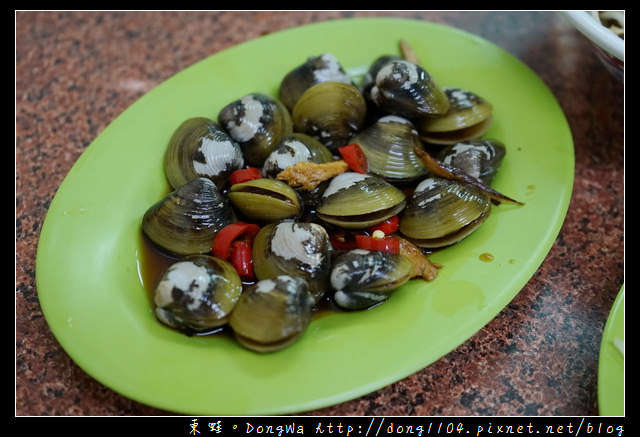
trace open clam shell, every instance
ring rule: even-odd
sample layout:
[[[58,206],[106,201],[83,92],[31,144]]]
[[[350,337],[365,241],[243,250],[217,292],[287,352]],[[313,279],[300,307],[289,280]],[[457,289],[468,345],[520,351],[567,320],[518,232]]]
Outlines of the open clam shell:
[[[450,103],[447,113],[438,117],[424,117],[416,121],[416,126],[423,140],[429,143],[446,145],[478,138],[488,131],[492,124],[493,114],[493,106],[483,98],[470,91],[452,87],[445,87],[443,89]]]
[[[287,184],[279,180],[267,178],[260,178],[232,185],[228,194],[229,199],[237,212],[246,220],[262,222],[273,222],[300,216],[303,210],[302,202],[297,192]]]
[[[324,192],[316,211],[318,217],[328,223],[348,229],[363,229],[382,222],[401,211],[406,204],[405,195],[401,190],[379,177],[368,174],[363,174],[352,172],[345,172],[333,178]]]

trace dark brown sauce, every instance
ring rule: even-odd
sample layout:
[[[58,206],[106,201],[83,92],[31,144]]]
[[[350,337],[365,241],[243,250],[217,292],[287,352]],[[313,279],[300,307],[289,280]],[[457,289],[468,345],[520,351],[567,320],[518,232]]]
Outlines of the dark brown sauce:
[[[180,259],[176,256],[171,256],[167,254],[160,249],[141,232],[140,235],[140,274],[148,299],[153,302],[154,291],[157,286],[164,271],[172,264]]]
[[[180,260],[180,257],[168,254],[159,248],[141,232],[140,239],[140,274],[143,282],[143,286],[148,299],[151,306],[155,307],[154,300],[154,292],[165,270],[172,264]],[[158,323],[167,328],[188,336],[226,335],[233,338],[232,330],[226,325],[220,326],[207,331],[197,332],[184,332],[159,322]]]
[[[172,264],[180,260],[179,256],[171,255],[159,248],[141,232],[140,235],[140,249],[139,253],[140,265],[140,273],[147,298],[148,298],[150,305],[154,306],[154,292],[165,270]],[[342,313],[347,312],[337,306],[329,296],[324,296],[317,304],[314,308],[312,314],[312,321],[333,313]],[[233,337],[233,333],[228,324],[205,332],[180,332],[185,335],[192,336],[223,335]],[[246,288],[256,283],[253,281],[243,281],[243,287]],[[169,326],[162,324],[168,329],[177,330]]]

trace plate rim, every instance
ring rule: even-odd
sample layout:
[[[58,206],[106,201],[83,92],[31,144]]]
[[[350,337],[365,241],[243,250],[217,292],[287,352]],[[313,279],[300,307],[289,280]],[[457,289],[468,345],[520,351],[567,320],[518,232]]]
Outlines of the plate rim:
[[[625,375],[625,371],[624,367],[625,363],[624,356],[622,356],[622,365],[623,363],[622,375],[618,375],[617,369],[618,361],[611,358],[610,354],[619,354],[616,348],[612,343],[617,334],[618,324],[622,318],[623,330],[624,331],[625,302],[624,283],[623,283],[617,293],[604,326],[599,352],[598,365],[597,387],[598,409],[600,415],[611,416],[624,416],[625,412],[625,404],[624,400],[625,392],[623,382],[621,387],[616,386],[613,390],[606,382],[606,378],[610,378],[613,372],[624,379]],[[612,405],[611,399],[621,395],[622,399],[615,399],[615,404]],[[622,394],[617,390],[622,388]]]
[[[343,25],[347,23],[362,22],[392,22],[409,21],[421,26],[433,26],[448,32],[458,33],[467,38],[472,37],[483,41],[492,47],[503,51],[529,70],[538,79],[540,78],[518,59],[494,43],[471,33],[448,25],[421,20],[399,17],[367,17],[363,18],[349,18],[315,22],[292,28],[286,29],[253,39],[215,53],[202,60],[191,65],[163,81],[123,111],[100,133],[94,139],[78,158],[61,183],[50,204],[50,210],[59,197],[59,193],[64,193],[66,184],[70,184],[77,167],[81,166],[90,159],[95,150],[94,143],[99,143],[114,122],[127,112],[135,108],[137,102],[156,90],[168,83],[171,79],[205,60],[236,48],[240,45],[250,44],[254,41],[269,38],[275,35],[293,32],[312,27],[331,25]],[[346,396],[339,394],[332,397],[307,401],[305,410],[319,408],[331,405],[336,401],[342,402],[360,396],[387,385],[399,379],[396,375],[390,375],[386,380],[371,383],[364,391],[358,389],[356,394]],[[36,256],[36,288],[39,298],[42,288],[38,277],[39,266],[42,262],[41,243],[44,239],[46,245],[50,224],[48,210],[42,225]],[[548,246],[543,250],[544,254],[541,258],[540,262],[533,270],[534,274],[547,256],[552,245],[559,232],[566,217],[571,197],[571,189],[565,197],[560,220],[550,232],[554,235]],[[84,365],[80,365],[76,357],[67,350],[67,346],[62,347],[72,360],[96,380],[103,381],[86,369]],[[113,388],[114,391],[145,404],[152,405],[146,400],[142,400],[137,397],[118,389]],[[43,313],[52,332],[61,345],[67,342],[60,341],[58,333],[49,323],[44,306]],[[569,135],[570,148],[573,155],[574,146],[570,133],[570,128],[565,117],[563,121]],[[530,279],[533,274],[524,279],[519,289],[510,300],[517,295]],[[156,406],[159,408],[176,411],[168,406]],[[572,167],[570,179],[571,185],[573,184],[573,167]],[[297,411],[286,408],[279,413]],[[415,368],[412,373],[426,366],[422,365]],[[262,411],[267,414],[279,414],[276,412]],[[547,89],[557,105],[551,90]],[[501,311],[506,305],[499,305]],[[564,112],[560,108],[560,113],[564,117]],[[571,166],[575,161],[572,155]],[[462,343],[470,337],[466,336]],[[489,320],[494,319],[494,315]],[[460,344],[457,344],[452,350]]]

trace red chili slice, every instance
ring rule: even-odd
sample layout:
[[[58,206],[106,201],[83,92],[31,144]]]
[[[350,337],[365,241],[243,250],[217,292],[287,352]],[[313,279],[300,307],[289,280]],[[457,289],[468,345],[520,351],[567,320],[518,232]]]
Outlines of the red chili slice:
[[[262,178],[262,175],[260,169],[253,167],[246,167],[248,168],[239,169],[232,172],[230,176],[229,183],[232,185],[239,183],[245,182],[256,179]]]
[[[257,224],[241,222],[235,222],[224,227],[215,235],[212,245],[212,254],[222,259],[229,260],[233,242],[241,237],[245,240],[252,241],[260,229]]]
[[[383,231],[385,235],[389,235],[394,233],[398,230],[399,226],[399,216],[395,215],[381,223],[373,226],[369,228],[371,234],[377,230]]]
[[[380,251],[394,253],[399,253],[400,249],[400,245],[398,239],[394,237],[390,237],[376,238],[366,235],[356,235],[356,239],[357,247],[361,249]]]
[[[234,241],[232,247],[230,261],[236,270],[242,280],[252,280],[254,276],[251,244],[246,241]]]
[[[368,164],[367,159],[361,147],[357,144],[353,143],[338,148],[338,151],[343,159],[353,171],[364,174],[368,172]]]

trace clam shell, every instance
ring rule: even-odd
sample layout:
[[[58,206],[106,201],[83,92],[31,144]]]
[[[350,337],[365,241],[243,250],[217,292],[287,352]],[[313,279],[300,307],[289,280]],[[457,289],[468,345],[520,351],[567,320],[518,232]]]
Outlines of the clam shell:
[[[360,91],[353,85],[340,82],[321,82],[307,89],[297,102],[291,114],[295,131],[307,134],[315,138],[327,147],[332,150],[348,143],[351,138],[363,128],[367,109],[365,100]]]
[[[272,279],[261,280],[246,289],[241,296],[232,313],[229,322],[237,340],[244,347],[259,352],[272,352],[288,346],[295,342],[306,329],[310,323],[314,300],[308,289],[306,281],[300,277],[283,275]]]
[[[379,223],[400,212],[404,207],[406,202],[404,193],[400,190],[380,177],[352,172],[345,172],[333,178],[324,192],[317,208],[317,216],[327,222],[347,229],[363,229]]]
[[[274,178],[287,167],[297,163],[306,161],[318,163],[329,162],[333,160],[333,156],[330,150],[316,139],[308,135],[299,133],[294,133],[283,138],[273,151],[269,154],[264,163],[262,170],[262,174],[266,177]]]
[[[279,98],[291,112],[299,99],[306,90],[317,83],[330,81],[351,84],[352,80],[334,55],[330,53],[325,53],[318,56],[311,56],[303,63],[286,74],[281,83],[279,89]]]
[[[471,91],[452,87],[442,88],[451,104],[447,113],[439,117],[425,117],[416,121],[416,126],[423,140],[433,144],[452,144],[458,142],[472,140],[480,137],[489,130],[492,124],[493,107],[489,102]]]
[[[367,159],[369,172],[383,178],[392,183],[406,183],[425,176],[427,171],[422,161],[414,151],[414,147],[422,148],[423,146],[416,129],[410,121],[402,117],[389,115],[382,117],[373,124],[354,137],[351,141],[360,145]]]
[[[410,279],[413,266],[411,262],[405,255],[387,252],[355,249],[338,256],[333,264],[330,279],[331,285],[334,290],[334,302],[344,309],[362,309],[386,300],[395,290]]]
[[[442,149],[438,156],[441,161],[448,165],[454,166],[463,172],[482,181],[484,184],[489,185],[493,180],[506,153],[506,149],[503,143],[497,140],[491,139],[485,139],[481,140],[474,140],[455,143]]]
[[[155,315],[163,323],[188,334],[210,331],[227,323],[229,316],[239,299],[242,292],[242,284],[240,278],[232,265],[221,259],[206,255],[192,255],[181,259],[171,265],[164,271],[154,292]]]
[[[266,158],[277,145],[283,137],[292,133],[293,127],[289,111],[279,100],[265,94],[257,93],[251,93],[226,105],[218,114],[218,121],[235,141],[239,143],[246,162],[253,166],[261,166]]]
[[[328,235],[324,227],[316,223],[288,221],[277,223],[268,224],[261,229],[254,239],[253,252],[254,271],[257,279],[268,279],[283,275],[294,275],[304,277],[317,303],[328,288],[328,278],[330,267],[331,246]]]
[[[303,210],[303,206],[299,196],[295,190],[283,181],[267,178],[262,178],[232,185],[228,194],[229,199],[237,212],[245,219],[249,221],[274,222],[300,216]]]
[[[211,179],[220,190],[227,182],[231,173],[235,170],[243,167],[244,159],[240,147],[222,128],[217,122],[206,118],[197,117],[185,120],[174,132],[165,151],[164,162],[164,168],[167,179],[172,188],[176,189],[197,177],[205,177]]]
[[[368,98],[370,97],[371,88],[375,85],[376,81],[376,77],[381,68],[387,64],[392,61],[399,60],[403,60],[402,56],[396,55],[383,55],[379,57],[371,64],[363,78],[362,89],[363,95]]]
[[[380,108],[392,114],[410,118],[441,115],[446,113],[449,107],[449,102],[446,96],[431,75],[419,65],[406,60],[392,60],[380,68],[375,79],[375,85],[371,86],[370,97]]]
[[[399,231],[417,246],[428,248],[434,248],[447,246],[458,242],[477,229],[489,215],[491,210],[491,202],[487,195],[468,185],[446,179],[432,177],[424,180],[417,186],[412,196],[400,217]]]
[[[142,220],[142,232],[156,245],[167,252],[180,255],[197,254],[210,252],[213,238],[220,229],[233,221],[232,211],[212,181],[206,178],[197,178],[170,193],[146,211]]]

